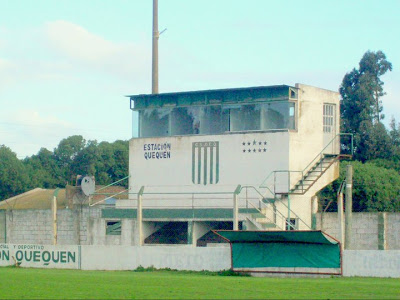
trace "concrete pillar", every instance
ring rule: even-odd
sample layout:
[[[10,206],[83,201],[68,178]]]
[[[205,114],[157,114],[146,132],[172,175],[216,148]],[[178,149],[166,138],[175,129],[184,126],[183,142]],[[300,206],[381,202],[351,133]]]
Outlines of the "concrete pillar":
[[[197,245],[197,241],[205,234],[212,229],[208,226],[206,222],[194,221],[189,221],[188,224],[188,244],[192,245],[194,247],[198,246]]]
[[[130,219],[122,219],[121,222],[121,245],[131,246],[132,244],[132,237],[134,230],[134,225],[133,227],[134,220]]]
[[[344,221],[343,204],[343,193],[339,192],[337,196],[338,217],[339,230],[338,231],[338,239],[340,242],[342,246],[342,248],[344,247],[345,239],[345,229],[344,225],[345,225]]]
[[[89,219],[89,223],[91,223],[89,227],[90,229],[89,235],[90,245],[105,245],[106,243],[106,223],[105,219],[101,218],[93,218]]]
[[[157,231],[167,224],[169,223],[167,222],[151,222],[145,221],[147,222],[142,222],[142,246],[144,243],[145,239],[155,232]],[[137,239],[136,244],[138,245],[139,241]],[[137,228],[139,227],[138,225]]]
[[[378,215],[378,249],[381,250],[387,250],[387,214],[384,212],[379,212]]]
[[[239,218],[238,201],[238,196],[241,190],[241,186],[239,185],[238,185],[233,194],[233,230],[238,230],[239,228]]]
[[[318,197],[314,195],[311,199],[311,226],[312,230],[316,230],[317,228],[317,220],[318,204]]]
[[[73,214],[73,230],[74,240],[76,245],[80,245],[80,227],[81,213],[81,209],[80,205],[74,205]]]
[[[143,219],[142,202],[142,198],[144,190],[144,186],[142,186],[139,191],[138,193],[137,208],[137,218],[138,238],[138,246],[142,246],[144,244],[143,229]]]
[[[346,170],[346,183],[345,194],[346,192],[345,207],[345,249],[350,250],[348,249],[352,249],[352,182],[353,170],[352,165],[348,164]]]

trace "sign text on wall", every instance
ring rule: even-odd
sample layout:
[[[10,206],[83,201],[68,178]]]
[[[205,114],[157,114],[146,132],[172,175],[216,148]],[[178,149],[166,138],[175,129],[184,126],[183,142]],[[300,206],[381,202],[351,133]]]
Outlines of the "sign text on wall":
[[[144,152],[144,157],[146,160],[153,159],[169,159],[171,156],[171,143],[147,143],[149,144],[144,144],[143,148]]]

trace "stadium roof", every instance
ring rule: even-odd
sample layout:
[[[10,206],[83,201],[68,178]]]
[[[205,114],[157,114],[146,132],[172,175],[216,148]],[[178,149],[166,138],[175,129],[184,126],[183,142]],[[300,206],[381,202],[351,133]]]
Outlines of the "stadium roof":
[[[280,101],[292,99],[294,100],[298,98],[297,88],[286,85],[276,85],[272,86],[264,86],[240,88],[220,89],[211,90],[191,91],[170,93],[150,94],[128,95],[131,101],[131,109],[138,110],[142,110],[148,108],[175,107],[197,105],[233,104],[242,103],[251,103],[271,101]]]

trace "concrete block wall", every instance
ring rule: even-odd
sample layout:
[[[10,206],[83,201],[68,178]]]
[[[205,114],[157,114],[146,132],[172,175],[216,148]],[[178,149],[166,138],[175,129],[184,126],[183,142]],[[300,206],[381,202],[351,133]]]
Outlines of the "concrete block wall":
[[[6,211],[6,233],[7,243],[22,244],[52,244],[52,219],[51,210],[15,210],[11,211]]]
[[[386,235],[387,249],[390,250],[400,249],[400,213],[388,213],[386,214],[387,222]]]
[[[396,250],[400,249],[400,213],[385,213],[386,217],[385,226],[380,225],[379,217],[379,213],[375,212],[369,213],[353,213],[352,228],[352,245],[351,250],[375,250],[384,249],[381,245],[385,244],[386,250]],[[317,213],[317,229],[322,230],[336,238],[339,239],[339,226],[337,213]],[[385,238],[385,241],[380,240],[379,233]]]
[[[0,232],[7,232],[4,239],[4,234],[0,234],[0,242],[20,244],[34,244],[49,245],[53,244],[53,223],[51,210],[41,210],[30,209],[26,210],[17,210],[0,212]],[[93,228],[89,228],[91,219],[101,220],[101,208],[85,208],[79,209],[61,209],[57,211],[57,243],[60,245],[90,245],[92,240],[89,236],[93,234]]]

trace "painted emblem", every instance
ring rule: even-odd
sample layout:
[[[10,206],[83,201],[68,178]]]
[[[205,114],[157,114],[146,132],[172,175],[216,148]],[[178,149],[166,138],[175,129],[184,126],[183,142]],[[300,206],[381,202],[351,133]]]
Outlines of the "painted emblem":
[[[192,142],[192,182],[195,184],[201,184],[205,185],[210,184],[217,184],[219,181],[219,141],[212,141],[208,142]]]

